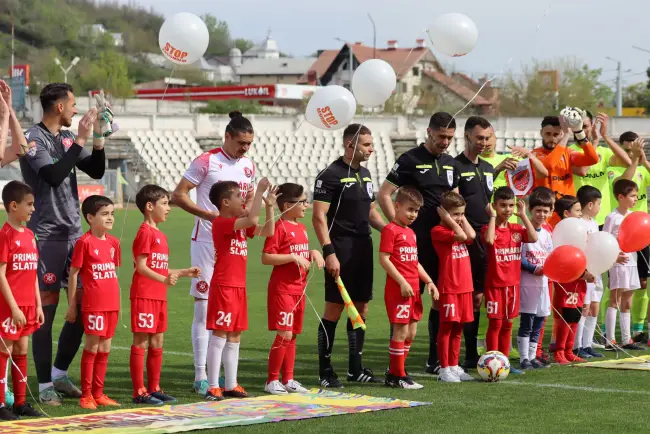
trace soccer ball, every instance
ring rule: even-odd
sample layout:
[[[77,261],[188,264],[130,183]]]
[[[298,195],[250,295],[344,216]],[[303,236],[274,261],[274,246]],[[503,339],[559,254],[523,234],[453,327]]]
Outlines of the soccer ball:
[[[481,356],[477,364],[477,370],[480,377],[487,382],[497,382],[506,379],[510,371],[510,364],[508,359],[505,355],[498,351],[490,351]]]

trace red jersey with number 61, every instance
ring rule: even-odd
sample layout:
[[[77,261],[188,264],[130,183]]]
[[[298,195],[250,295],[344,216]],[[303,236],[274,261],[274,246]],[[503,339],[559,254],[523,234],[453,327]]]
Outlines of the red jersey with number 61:
[[[215,251],[215,261],[214,272],[209,287],[220,286],[246,288],[246,279],[247,257],[248,252],[247,243],[247,237],[253,239],[256,227],[252,227],[247,229],[235,230],[234,228],[237,218],[226,218],[219,216],[212,221],[212,232]]]
[[[419,292],[418,253],[416,241],[416,236],[413,230],[408,227],[403,227],[391,222],[382,229],[380,245],[380,252],[390,254],[390,260],[398,271],[411,286],[414,292]],[[400,294],[401,292],[399,285],[387,274],[385,292],[390,292]]]
[[[0,263],[6,263],[6,278],[17,305],[21,307],[29,307],[37,305],[35,296],[38,262],[38,251],[36,245],[34,234],[30,229],[25,228],[20,232],[7,223],[0,229]],[[7,303],[0,294],[0,303]]]
[[[521,267],[521,257],[522,243],[529,243],[527,230],[519,224],[507,223],[505,227],[496,228],[495,233],[495,240],[493,246],[485,242],[485,246],[488,254],[488,269],[486,277],[485,286],[492,288],[498,288],[516,286],[520,285]],[[481,236],[485,239],[485,234],[487,230],[487,225],[482,228]]]
[[[431,231],[431,237],[434,247],[439,259],[439,274],[437,286],[441,294],[473,292],[473,284],[470,259],[466,245],[473,241],[461,242],[455,241],[455,232],[451,229],[441,225],[437,225]]]
[[[287,255],[294,254],[309,260],[310,256],[308,238],[306,229],[304,225],[298,222],[292,223],[281,218],[276,222],[273,236],[266,238],[263,250],[264,253],[273,254],[282,254]],[[292,295],[302,295],[306,285],[307,275],[309,273],[302,269],[297,263],[293,261],[283,265],[274,266],[269,282],[268,288],[270,292]]]
[[[134,261],[141,255],[147,255],[146,265],[153,271],[167,278],[169,269],[168,265],[169,251],[166,235],[159,230],[145,223],[143,223],[140,227],[134,240],[132,248]],[[167,289],[167,285],[163,283],[145,277],[135,270],[132,281],[130,297],[166,301]]]

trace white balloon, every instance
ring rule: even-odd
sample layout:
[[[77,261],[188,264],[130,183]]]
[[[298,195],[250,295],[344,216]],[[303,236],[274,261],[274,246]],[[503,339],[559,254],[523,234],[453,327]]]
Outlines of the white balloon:
[[[319,88],[311,97],[306,109],[305,116],[307,121],[312,125],[320,129],[333,131],[346,127],[352,120],[356,112],[356,102],[352,92],[341,86],[334,85]]]
[[[587,260],[587,270],[595,276],[600,275],[612,268],[616,262],[620,249],[618,242],[612,234],[607,232],[594,232],[589,235],[585,252]]]
[[[553,231],[552,235],[553,247],[556,248],[563,245],[571,245],[577,247],[585,252],[587,246],[588,230],[586,222],[581,219],[572,217],[564,219],[557,224]]]
[[[194,14],[183,12],[176,14],[164,21],[159,33],[159,45],[161,50],[167,59],[176,64],[184,65],[193,63],[203,56],[207,49],[209,42],[209,32],[203,20]]]
[[[383,60],[379,59],[370,59],[360,64],[353,74],[352,83],[352,91],[357,101],[362,105],[368,107],[374,107],[384,104],[394,91],[396,86],[396,75],[392,66]]]
[[[458,13],[448,13],[438,17],[428,31],[432,45],[438,51],[444,54],[454,57],[458,57],[463,56],[471,51],[475,47],[478,37],[478,30],[474,21],[464,14]]]

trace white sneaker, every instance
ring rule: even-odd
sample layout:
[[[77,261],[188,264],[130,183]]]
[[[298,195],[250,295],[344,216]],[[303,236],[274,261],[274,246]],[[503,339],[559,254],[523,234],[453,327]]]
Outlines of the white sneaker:
[[[276,380],[269,383],[267,383],[264,390],[269,393],[273,395],[287,395],[288,393],[284,386],[282,384],[279,380]]]
[[[397,384],[399,388],[414,390],[418,390],[424,388],[424,386],[412,380],[413,379],[408,376],[404,376],[406,377],[400,377]]]
[[[458,366],[453,366],[455,367],[450,367],[450,368],[459,379],[461,381],[474,381],[474,378],[465,372],[464,373],[463,369]]]
[[[283,386],[288,393],[306,393],[309,391],[298,382],[292,379],[293,380],[290,380],[285,384]]]
[[[597,349],[604,349],[605,347],[605,346],[597,342],[593,341],[592,342],[591,347]]]
[[[443,382],[456,383],[460,383],[461,381],[460,379],[451,368],[452,367],[448,367],[446,368],[441,368],[438,377],[438,381]]]

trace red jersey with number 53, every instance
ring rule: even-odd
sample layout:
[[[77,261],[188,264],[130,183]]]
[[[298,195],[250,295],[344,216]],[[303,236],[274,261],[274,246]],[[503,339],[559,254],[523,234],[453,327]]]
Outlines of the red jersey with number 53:
[[[281,218],[276,222],[273,236],[266,238],[263,250],[264,253],[289,255],[294,254],[309,260],[310,256],[308,238],[307,232],[305,226],[299,222],[292,223]],[[283,265],[274,266],[269,282],[268,288],[270,292],[292,295],[302,295],[306,285],[307,276],[308,272],[299,267],[297,263],[293,261]]]
[[[438,224],[431,231],[431,237],[434,247],[439,259],[439,274],[437,286],[441,294],[473,292],[473,284],[470,259],[466,245],[473,241],[461,242],[455,241],[455,232],[451,229]]]
[[[83,285],[82,310],[92,312],[119,311],[120,303],[119,287],[116,268],[120,266],[121,254],[119,240],[111,235],[106,235],[106,238],[102,240],[87,232],[76,242],[74,247],[71,266],[80,269],[80,274]]]
[[[521,257],[522,243],[529,243],[527,231],[524,227],[518,224],[507,223],[505,227],[496,228],[495,233],[495,240],[493,246],[485,242],[485,246],[488,254],[488,269],[485,284],[486,287],[497,288],[515,286],[520,285],[521,267]],[[484,240],[487,229],[487,225],[482,228],[482,236]]]
[[[254,238],[255,226],[247,229],[235,230],[234,228],[237,218],[226,218],[219,216],[212,221],[212,229],[213,241],[215,249],[215,261],[214,272],[210,283],[210,287],[219,286],[246,288],[246,279],[247,257],[248,252],[247,245],[247,238]]]
[[[168,265],[169,251],[166,235],[159,230],[145,223],[143,223],[140,227],[134,240],[132,248],[134,261],[141,255],[147,255],[146,265],[153,271],[167,278],[169,269]],[[130,297],[166,301],[167,297],[167,285],[163,283],[145,277],[135,270],[132,281]]]
[[[29,229],[25,228],[20,232],[7,223],[0,229],[0,263],[6,263],[6,278],[14,298],[18,306],[25,307],[36,306],[36,300],[35,296],[38,262],[38,252],[33,232]],[[0,294],[0,303],[7,303]]]
[[[383,228],[381,233],[380,252],[390,254],[390,260],[398,271],[411,286],[414,292],[419,292],[418,253],[416,241],[416,236],[413,230],[408,227],[403,227],[391,222]],[[400,294],[401,292],[399,285],[387,274],[385,292],[390,292]]]

